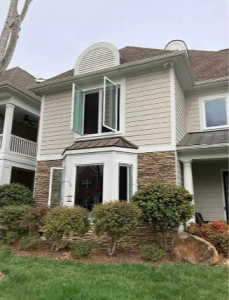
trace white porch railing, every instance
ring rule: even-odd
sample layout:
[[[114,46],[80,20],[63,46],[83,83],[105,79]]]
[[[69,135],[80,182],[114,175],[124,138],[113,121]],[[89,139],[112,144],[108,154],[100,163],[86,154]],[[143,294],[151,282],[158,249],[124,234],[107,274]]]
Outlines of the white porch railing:
[[[0,147],[1,149],[2,145],[3,134],[0,134]]]
[[[10,147],[10,151],[13,152],[23,155],[31,157],[36,158],[37,147],[37,143],[23,138],[17,136],[11,135]]]

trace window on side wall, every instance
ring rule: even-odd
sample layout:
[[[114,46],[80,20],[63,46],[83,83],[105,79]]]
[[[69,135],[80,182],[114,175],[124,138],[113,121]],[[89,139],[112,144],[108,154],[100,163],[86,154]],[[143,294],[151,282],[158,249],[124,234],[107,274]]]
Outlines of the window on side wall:
[[[228,104],[227,101],[228,101],[226,97],[222,97],[222,98],[213,99],[209,99],[203,100],[202,104],[203,116],[203,129],[207,130],[208,129],[218,129],[228,127],[228,107],[227,109]]]
[[[120,86],[114,84],[111,80],[104,76],[104,85],[99,89],[92,91],[83,91],[77,86],[73,83],[73,109],[72,126],[72,130],[81,135],[87,135],[117,132],[119,131],[120,115]]]

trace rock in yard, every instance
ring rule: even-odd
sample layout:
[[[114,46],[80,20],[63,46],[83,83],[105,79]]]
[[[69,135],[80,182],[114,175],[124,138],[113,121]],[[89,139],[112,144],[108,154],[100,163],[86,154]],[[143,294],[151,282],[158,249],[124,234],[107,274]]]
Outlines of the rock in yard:
[[[205,240],[197,236],[184,232],[183,232],[173,239],[172,245],[173,249],[173,252],[178,260],[182,261],[186,261],[190,263],[191,264],[210,265],[214,265],[218,263],[219,261],[219,256],[214,246]]]

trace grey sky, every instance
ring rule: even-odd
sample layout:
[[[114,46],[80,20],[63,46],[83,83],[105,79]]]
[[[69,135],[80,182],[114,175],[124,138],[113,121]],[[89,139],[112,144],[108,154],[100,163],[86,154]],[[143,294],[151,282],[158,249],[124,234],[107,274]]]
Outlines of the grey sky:
[[[228,48],[228,0],[222,0],[33,0],[26,18],[23,24],[16,50],[10,67],[19,66],[37,77],[48,78],[73,68],[77,58],[85,48],[97,42],[109,42],[120,48],[127,46],[134,46],[158,48],[163,49],[167,43],[173,39],[182,39],[186,42],[189,49],[212,50],[218,50]],[[4,23],[10,0],[0,0],[0,32]]]

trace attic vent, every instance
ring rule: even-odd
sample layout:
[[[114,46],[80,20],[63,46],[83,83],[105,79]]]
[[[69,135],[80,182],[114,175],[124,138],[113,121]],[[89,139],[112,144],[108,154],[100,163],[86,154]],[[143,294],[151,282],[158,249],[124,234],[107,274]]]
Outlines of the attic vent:
[[[119,52],[116,48],[116,47],[111,44],[107,43],[97,43],[86,49],[79,57],[76,63],[74,74],[75,75],[77,75],[91,72],[116,66],[120,64],[120,56]]]
[[[181,40],[174,40],[170,42],[166,45],[165,50],[178,51],[186,51],[186,52],[189,57],[188,53],[188,49],[187,46],[185,42]]]

